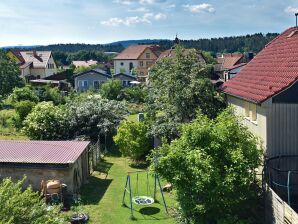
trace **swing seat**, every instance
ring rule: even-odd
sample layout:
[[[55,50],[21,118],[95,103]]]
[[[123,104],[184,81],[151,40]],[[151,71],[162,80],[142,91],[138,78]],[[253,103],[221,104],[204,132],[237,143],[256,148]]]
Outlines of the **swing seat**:
[[[139,205],[150,205],[154,203],[154,199],[150,197],[146,196],[136,196],[132,198],[133,203]]]

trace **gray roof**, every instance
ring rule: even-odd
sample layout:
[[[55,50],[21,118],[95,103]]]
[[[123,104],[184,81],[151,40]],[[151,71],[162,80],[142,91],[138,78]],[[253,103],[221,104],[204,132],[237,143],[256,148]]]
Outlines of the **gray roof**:
[[[25,62],[26,63],[33,62],[33,67],[36,68],[46,68],[48,61],[51,55],[51,51],[36,51],[36,54],[34,54],[34,51],[21,51],[20,53],[23,58]]]

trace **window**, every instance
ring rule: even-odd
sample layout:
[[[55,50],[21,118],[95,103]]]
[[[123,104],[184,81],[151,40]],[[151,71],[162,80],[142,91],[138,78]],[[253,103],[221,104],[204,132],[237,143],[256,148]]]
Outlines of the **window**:
[[[47,65],[48,69],[54,69],[54,64],[49,64]]]
[[[140,67],[143,67],[143,61],[140,61],[139,63]]]
[[[257,122],[257,105],[253,103],[245,102],[244,101],[244,106],[245,114],[244,114],[246,118],[250,120],[255,122],[256,120]]]
[[[93,85],[94,89],[99,89],[100,85],[100,81],[98,80],[94,81],[93,80]]]
[[[123,87],[124,86],[128,86],[128,81],[124,80],[122,82]]]
[[[78,83],[79,87],[84,88],[86,88],[88,85],[88,81],[86,80],[79,80]]]
[[[143,76],[144,74],[144,72],[140,72],[140,75]]]
[[[146,59],[150,59],[150,53],[146,53]]]
[[[122,66],[124,66],[124,63],[122,62],[119,64]]]

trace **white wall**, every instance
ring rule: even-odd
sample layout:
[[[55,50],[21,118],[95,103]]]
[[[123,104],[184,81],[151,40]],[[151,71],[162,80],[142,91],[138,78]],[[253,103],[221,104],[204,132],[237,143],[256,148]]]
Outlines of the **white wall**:
[[[136,68],[138,67],[138,60],[114,60],[114,66],[115,74],[121,73],[121,70],[124,69],[125,69],[125,72],[122,73],[126,74],[130,74],[130,72],[129,68],[130,68],[129,64],[132,63],[133,63],[133,67]],[[123,66],[120,64],[123,63]]]

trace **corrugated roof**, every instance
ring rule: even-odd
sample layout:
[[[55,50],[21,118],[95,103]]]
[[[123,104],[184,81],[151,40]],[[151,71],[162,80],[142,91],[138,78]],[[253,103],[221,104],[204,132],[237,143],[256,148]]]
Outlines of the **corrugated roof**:
[[[147,48],[150,48],[153,52],[154,54],[157,51],[156,48],[158,46],[154,45],[131,45],[125,49],[113,59],[116,60],[137,60],[141,55]]]
[[[74,163],[84,151],[86,149],[90,142],[86,141],[12,141],[0,140],[0,163],[21,163],[44,164],[67,164]]]
[[[223,91],[228,94],[236,96],[255,102],[260,103],[289,87],[298,79],[298,33],[291,35],[297,28],[293,27],[285,31],[271,42],[253,59],[232,79],[226,82],[223,87]]]
[[[20,51],[20,53],[22,57],[26,63],[31,62],[33,62],[33,67],[36,68],[46,68],[47,64],[48,61],[51,55],[51,51]]]

